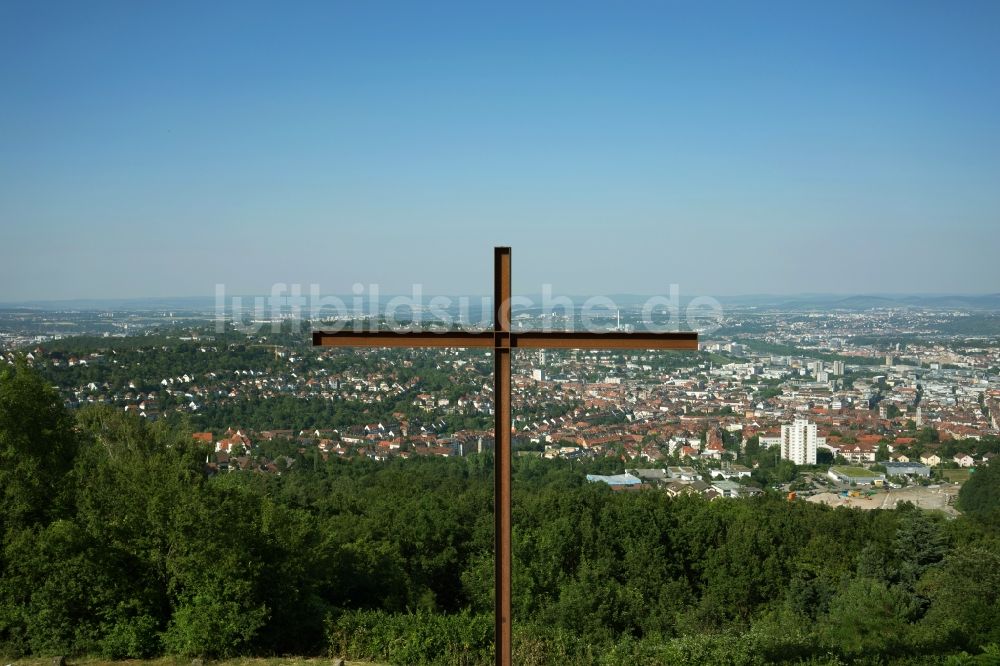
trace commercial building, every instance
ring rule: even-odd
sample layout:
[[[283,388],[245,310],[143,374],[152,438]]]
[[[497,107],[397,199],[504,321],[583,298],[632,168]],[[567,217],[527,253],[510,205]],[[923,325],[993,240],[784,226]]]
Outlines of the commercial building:
[[[868,485],[885,481],[886,475],[881,473],[871,471],[864,468],[841,466],[831,467],[828,471],[828,476],[833,480],[844,483],[853,483],[857,485]]]
[[[914,476],[929,477],[931,472],[930,467],[923,464],[912,462],[884,462],[883,465],[885,466],[887,475],[892,476]]]
[[[642,484],[642,479],[627,473],[615,475],[599,475],[587,474],[586,478],[588,482],[602,482],[614,487],[638,486]]]

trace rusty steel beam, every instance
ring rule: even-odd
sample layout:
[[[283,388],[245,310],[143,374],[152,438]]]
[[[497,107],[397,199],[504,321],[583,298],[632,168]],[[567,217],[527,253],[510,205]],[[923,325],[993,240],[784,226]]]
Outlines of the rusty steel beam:
[[[645,350],[649,349],[668,350],[698,350],[698,334],[693,332],[663,333],[654,333],[640,332],[620,334],[612,333],[566,332],[529,332],[511,333],[511,346],[519,348],[567,348],[590,349],[622,349]]]
[[[474,348],[505,347],[530,349],[549,348],[682,350],[698,350],[698,333],[652,333],[640,332],[624,334],[579,332],[552,332],[530,331],[511,333],[500,331],[471,332],[453,331],[438,333],[430,331],[408,332],[378,331],[366,331],[358,332],[347,330],[343,331],[313,331],[313,346],[406,347],[455,347]]]
[[[495,663],[499,666],[512,666],[511,592],[511,403],[511,348],[510,343],[511,283],[511,253],[509,247],[496,247],[494,257],[494,362],[495,366],[494,383],[494,467],[495,573]]]
[[[377,331],[363,332],[345,331],[313,331],[313,346],[397,347],[454,347],[458,348],[479,347],[494,347],[494,335],[492,331],[480,332],[458,332],[436,333],[428,331],[412,332]]]

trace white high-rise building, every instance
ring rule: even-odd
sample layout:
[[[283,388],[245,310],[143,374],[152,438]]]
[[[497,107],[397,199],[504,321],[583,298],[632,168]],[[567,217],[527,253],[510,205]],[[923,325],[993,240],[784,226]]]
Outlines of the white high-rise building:
[[[793,424],[781,426],[781,457],[791,461],[798,465],[815,465],[818,441],[816,424],[810,422],[806,419],[796,419]]]
[[[845,374],[845,365],[843,361],[833,361],[832,366],[832,374],[836,376],[841,376]]]

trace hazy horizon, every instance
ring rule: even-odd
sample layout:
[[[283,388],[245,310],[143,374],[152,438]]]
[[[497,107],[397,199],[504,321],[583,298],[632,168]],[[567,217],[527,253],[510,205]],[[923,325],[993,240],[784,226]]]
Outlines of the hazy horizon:
[[[823,5],[777,2],[764,5],[639,3],[622,7],[511,3],[499,6],[330,3],[5,3],[0,8],[0,83],[7,97],[0,109],[0,303],[52,300],[210,297],[219,282],[232,294],[268,294],[273,283],[319,284],[323,293],[350,293],[353,283],[378,283],[384,294],[405,294],[418,282],[426,294],[491,293],[493,244],[512,245],[514,293],[533,293],[548,283],[556,294],[663,294],[672,283],[689,296],[832,294],[990,294],[1000,292],[1000,44],[995,36],[1000,4],[899,2]]]
[[[935,293],[931,292],[917,293],[874,293],[830,293],[753,294],[732,294],[715,296],[711,294],[678,294],[679,303],[686,303],[697,298],[708,296],[729,304],[745,302],[751,305],[772,300],[787,303],[815,304],[828,303],[833,304],[854,299],[910,299],[917,303],[949,298],[974,300],[997,299],[990,307],[1000,309],[1000,292]],[[40,309],[75,306],[85,310],[102,308],[127,310],[131,308],[152,307],[159,309],[170,307],[180,308],[185,306],[202,308],[213,307],[219,303],[215,296],[174,295],[146,297],[105,297],[46,299],[0,300],[0,309],[13,309],[17,308]],[[664,297],[666,293],[613,293],[607,292],[590,294],[552,292],[551,298],[568,298],[577,303],[596,296],[617,299],[616,304],[625,307],[638,306],[651,297]],[[474,300],[491,299],[491,295],[483,293],[436,293],[424,292],[418,302],[426,305],[430,299],[441,296],[454,299],[465,298]],[[226,308],[232,307],[232,298],[240,298],[246,308],[254,306],[253,298],[270,299],[270,293],[227,293],[223,302]],[[320,292],[320,298],[339,297],[348,307],[357,294]],[[412,297],[412,293],[390,292],[377,293],[380,304],[391,299]],[[540,292],[514,293],[514,297],[524,297],[540,303],[544,295]],[[291,294],[287,289],[278,294],[283,304]],[[367,290],[360,297],[367,308],[369,303]],[[303,292],[302,297],[308,301],[310,294]]]

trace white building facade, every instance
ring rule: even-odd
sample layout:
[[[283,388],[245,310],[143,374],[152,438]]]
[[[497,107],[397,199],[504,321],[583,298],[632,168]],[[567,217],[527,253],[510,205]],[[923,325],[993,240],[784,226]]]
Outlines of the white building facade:
[[[796,419],[791,425],[781,425],[781,457],[799,465],[815,465],[818,441],[816,424],[810,422],[806,419]]]

